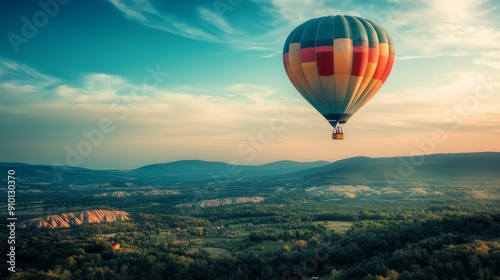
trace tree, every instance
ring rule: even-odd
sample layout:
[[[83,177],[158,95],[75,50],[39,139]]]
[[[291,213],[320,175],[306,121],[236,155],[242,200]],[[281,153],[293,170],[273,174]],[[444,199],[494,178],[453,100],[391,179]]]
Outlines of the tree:
[[[307,246],[307,241],[303,240],[298,240],[294,243],[295,245],[298,250],[302,250],[306,248]]]
[[[282,251],[285,252],[290,252],[291,250],[288,244],[286,244],[282,246]]]

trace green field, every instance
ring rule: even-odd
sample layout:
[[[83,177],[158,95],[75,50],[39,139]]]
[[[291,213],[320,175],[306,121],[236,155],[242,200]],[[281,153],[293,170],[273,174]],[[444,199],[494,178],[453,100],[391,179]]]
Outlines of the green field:
[[[324,221],[326,222],[317,223],[323,225],[329,230],[334,230],[334,231],[339,233],[343,233],[352,228],[353,222],[343,221]]]
[[[256,244],[245,249],[240,252],[243,253],[252,253],[261,254],[278,252],[282,250],[283,245],[288,244],[289,243],[281,242],[262,242],[257,244]]]

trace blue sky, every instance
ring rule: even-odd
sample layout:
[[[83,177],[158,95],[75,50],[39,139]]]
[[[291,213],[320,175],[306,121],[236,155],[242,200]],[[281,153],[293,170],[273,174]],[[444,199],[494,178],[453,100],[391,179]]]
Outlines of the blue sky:
[[[382,1],[208,0],[196,1],[112,0],[108,1],[42,0],[38,1],[3,1],[0,5],[0,108],[0,161],[72,165],[93,168],[134,168],[145,164],[183,159],[197,159],[254,164],[286,159],[302,161],[323,160],[332,161],[351,156],[410,156],[425,153],[491,151],[500,151],[500,73],[500,38],[499,3],[494,1],[452,0]],[[343,141],[331,141],[331,127],[295,90],[284,73],[281,55],[283,42],[293,28],[308,19],[329,14],[345,14],[367,18],[379,23],[392,34],[396,47],[396,61],[390,77],[380,92],[350,120],[344,129],[347,138]]]

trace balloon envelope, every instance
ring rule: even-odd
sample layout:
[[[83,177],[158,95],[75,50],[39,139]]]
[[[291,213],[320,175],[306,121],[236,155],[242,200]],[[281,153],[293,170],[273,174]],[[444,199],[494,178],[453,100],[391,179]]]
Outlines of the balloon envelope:
[[[312,19],[296,27],[290,34],[285,43],[283,51],[283,61],[286,72],[290,80],[299,93],[320,113],[334,126],[340,123],[345,123],[350,117],[373,97],[385,82],[392,68],[395,55],[395,49],[393,41],[389,34],[379,25],[369,20],[357,17],[336,15]]]

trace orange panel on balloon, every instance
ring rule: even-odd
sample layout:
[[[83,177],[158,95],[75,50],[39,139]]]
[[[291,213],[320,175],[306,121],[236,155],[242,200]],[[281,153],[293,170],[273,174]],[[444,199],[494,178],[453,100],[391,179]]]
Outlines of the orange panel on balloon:
[[[377,65],[377,63],[368,63],[367,66],[362,82],[359,89],[357,90],[359,91],[361,96],[363,95],[367,87],[372,79],[373,75],[375,72]]]
[[[372,79],[376,80],[380,80],[384,73],[388,62],[388,56],[380,56],[376,71],[375,72]]]
[[[392,69],[393,63],[394,63],[395,55],[393,54],[389,55],[389,56],[386,68],[380,79],[383,82],[385,82],[387,79]]]

